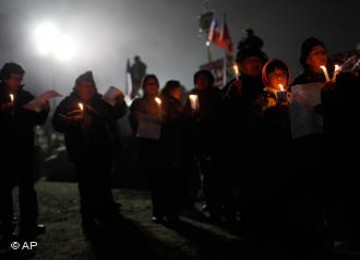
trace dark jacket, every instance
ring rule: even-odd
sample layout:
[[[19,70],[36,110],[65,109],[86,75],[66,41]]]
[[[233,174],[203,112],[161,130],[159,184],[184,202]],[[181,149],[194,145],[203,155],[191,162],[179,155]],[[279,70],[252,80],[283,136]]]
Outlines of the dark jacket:
[[[113,159],[114,139],[115,141],[114,132],[111,126],[113,121],[125,115],[127,108],[125,102],[118,104],[113,107],[104,101],[99,94],[98,94],[87,103],[86,102],[84,113],[84,120],[79,124],[74,124],[70,119],[72,114],[81,112],[79,110],[78,103],[81,102],[85,104],[74,91],[69,96],[64,99],[59,105],[56,110],[53,117],[52,122],[54,129],[65,134],[65,139],[68,153],[71,161],[93,160],[91,159],[110,161]]]
[[[183,159],[183,155],[186,151],[187,148],[184,144],[185,139],[184,130],[185,115],[183,106],[180,100],[177,99],[170,96],[162,96],[163,105],[162,109],[163,127],[161,135],[161,141],[166,152],[165,153],[167,160],[171,165],[179,165]]]
[[[297,76],[291,84],[291,86],[297,85],[300,84],[305,84],[317,82],[321,82],[322,83],[326,81],[325,77],[323,73],[320,73],[320,74],[308,69],[306,69],[298,76]]]
[[[35,97],[31,93],[21,88],[17,93],[13,93],[15,97],[14,100],[14,110],[13,114],[9,113],[5,113],[0,110],[0,135],[2,138],[1,145],[3,150],[7,150],[12,149],[20,151],[32,151],[34,148],[34,126],[44,124],[48,115],[49,111],[48,109],[38,113],[24,108],[22,106],[30,101]],[[10,93],[7,87],[4,83],[0,83],[0,106],[10,101]]]
[[[194,156],[204,158],[213,156],[218,151],[217,147],[219,135],[219,109],[221,94],[220,89],[213,87],[207,89],[200,92],[194,88],[189,94],[198,94],[199,106],[199,110],[195,114],[193,113],[189,99],[186,100],[185,111],[186,123],[185,123],[187,138],[189,152]]]

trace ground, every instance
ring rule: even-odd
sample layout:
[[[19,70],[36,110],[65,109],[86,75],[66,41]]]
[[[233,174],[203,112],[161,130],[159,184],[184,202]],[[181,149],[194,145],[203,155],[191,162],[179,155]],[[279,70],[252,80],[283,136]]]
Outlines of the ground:
[[[36,186],[38,193],[38,199],[40,207],[39,222],[46,224],[46,233],[37,238],[37,245],[33,259],[138,259],[142,258],[163,259],[244,259],[244,246],[241,238],[236,231],[187,218],[182,217],[179,226],[166,226],[151,222],[151,209],[150,192],[142,190],[113,189],[114,198],[123,205],[121,213],[124,219],[119,226],[111,230],[105,230],[98,232],[96,238],[91,241],[85,238],[80,227],[79,200],[76,183],[49,182],[41,179]],[[350,254],[337,259],[358,259],[360,256]],[[19,259],[17,255],[14,259]]]

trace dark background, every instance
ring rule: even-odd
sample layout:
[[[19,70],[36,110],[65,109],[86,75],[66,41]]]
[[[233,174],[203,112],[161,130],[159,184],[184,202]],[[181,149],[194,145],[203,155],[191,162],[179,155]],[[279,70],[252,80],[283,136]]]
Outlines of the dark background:
[[[141,0],[62,0],[58,1],[46,0],[0,0],[0,62],[14,61],[22,64],[28,72],[25,81],[31,91],[36,93],[46,89],[56,88],[64,94],[69,92],[76,77],[85,70],[92,69],[100,91],[105,91],[109,85],[114,85],[121,89],[125,89],[125,67],[127,58],[133,58],[135,54],[139,54],[148,66],[148,72],[158,74],[162,86],[170,78],[179,79],[188,89],[192,88],[192,76],[200,64],[207,63],[207,56],[203,38],[198,38],[198,25],[197,16],[203,12],[203,0],[153,0],[149,1]],[[277,0],[271,1],[261,0],[244,1],[222,0],[212,0],[209,7],[215,11],[220,23],[223,13],[227,14],[228,25],[235,48],[245,29],[251,27],[265,42],[264,49],[271,58],[280,58],[290,64],[294,76],[299,73],[298,57],[301,41],[310,36],[314,36],[324,41],[331,54],[354,49],[360,39],[359,31],[360,27],[360,1],[353,0],[331,1],[315,0],[291,1]],[[45,21],[50,21],[58,25],[60,29],[74,39],[77,45],[77,53],[71,61],[60,62],[50,56],[41,56],[36,49],[34,35],[35,26]],[[223,57],[223,51],[213,46],[214,58]]]

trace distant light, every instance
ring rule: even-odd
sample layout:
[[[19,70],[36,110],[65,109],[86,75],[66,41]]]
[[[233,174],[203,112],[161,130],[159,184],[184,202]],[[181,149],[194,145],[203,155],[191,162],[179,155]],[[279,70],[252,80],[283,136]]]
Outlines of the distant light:
[[[36,47],[38,51],[41,55],[51,55],[55,58],[60,61],[68,61],[74,57],[76,53],[76,45],[74,40],[69,35],[65,35],[55,24],[48,22],[39,25],[35,30],[35,37]]]
[[[54,46],[53,52],[54,50],[54,55],[58,60],[63,61],[68,61],[72,59],[75,55],[76,51],[76,45],[73,39],[70,37],[66,35],[63,35],[57,42]]]
[[[52,50],[55,43],[57,42],[60,32],[58,28],[55,24],[51,23],[43,23],[45,24],[41,24],[36,28],[35,33],[35,42],[36,40],[38,50],[40,54],[45,55],[49,54]]]
[[[206,41],[206,46],[210,46],[210,41]]]

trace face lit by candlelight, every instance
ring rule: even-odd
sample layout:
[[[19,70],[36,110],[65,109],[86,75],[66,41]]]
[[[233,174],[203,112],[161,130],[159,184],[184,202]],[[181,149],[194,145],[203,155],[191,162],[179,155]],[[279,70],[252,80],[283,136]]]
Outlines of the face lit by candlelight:
[[[310,69],[318,73],[323,73],[321,69],[321,66],[326,66],[327,64],[327,52],[324,46],[320,45],[316,45],[318,46],[313,47],[308,56],[306,62]]]
[[[176,87],[172,89],[169,91],[169,95],[174,98],[179,100],[181,96],[182,92],[182,90],[180,86],[179,86],[177,87]]]
[[[281,90],[279,86],[281,85],[286,88],[288,84],[288,73],[285,71],[281,69],[277,68],[275,68],[275,70],[269,73],[268,76],[268,77],[271,87],[277,90]]]

